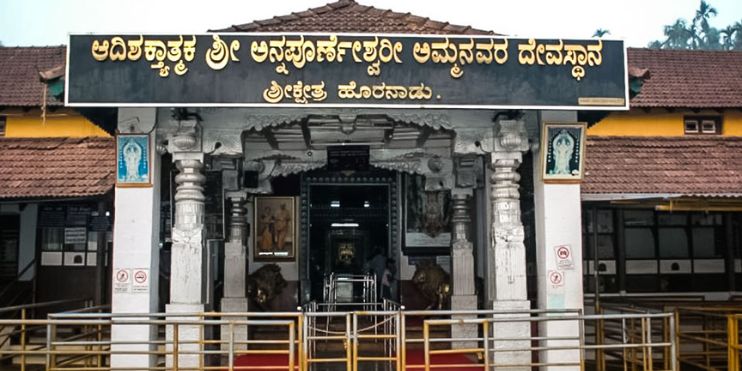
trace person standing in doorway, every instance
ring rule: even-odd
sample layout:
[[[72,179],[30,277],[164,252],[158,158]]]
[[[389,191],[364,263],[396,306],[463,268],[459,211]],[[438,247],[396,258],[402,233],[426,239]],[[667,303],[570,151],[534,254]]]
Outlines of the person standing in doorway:
[[[372,258],[366,262],[364,266],[364,270],[375,276],[375,281],[376,296],[377,298],[381,298],[382,290],[381,283],[383,275],[387,265],[387,257],[383,253],[381,248],[375,246],[373,253]]]
[[[382,286],[382,299],[395,300],[396,296],[396,292],[395,288],[396,284],[396,280],[394,276],[395,272],[395,259],[387,259],[386,263],[386,267],[384,271],[381,284]]]

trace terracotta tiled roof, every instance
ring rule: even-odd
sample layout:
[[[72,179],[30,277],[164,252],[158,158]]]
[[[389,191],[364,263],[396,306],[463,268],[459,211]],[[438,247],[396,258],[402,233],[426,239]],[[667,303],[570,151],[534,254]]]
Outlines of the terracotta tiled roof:
[[[635,69],[648,69],[650,76],[644,83],[640,93],[630,101],[631,108],[649,108],[653,107],[666,108],[742,108],[742,51],[706,51],[639,49],[629,48],[628,53],[628,64]]]
[[[101,195],[109,191],[114,185],[116,164],[114,138],[89,137],[87,138],[0,138],[0,199],[15,198],[63,198]]]
[[[43,96],[46,84],[41,82],[39,72],[48,70],[65,64],[66,50],[65,46],[51,46],[49,47],[0,47],[0,106],[11,106],[18,107],[41,106],[43,101]],[[62,106],[63,102],[47,96],[48,106]]]
[[[428,18],[362,5],[350,0],[341,0],[319,7],[283,16],[277,16],[270,19],[261,20],[212,31],[231,32],[322,32],[345,33],[399,33],[422,34],[454,34],[477,35],[495,35],[492,31],[475,29],[469,26],[452,25],[446,22],[433,21]]]
[[[591,137],[587,137],[586,168],[585,178],[581,188],[583,194],[663,194],[697,196],[742,196],[742,137]]]

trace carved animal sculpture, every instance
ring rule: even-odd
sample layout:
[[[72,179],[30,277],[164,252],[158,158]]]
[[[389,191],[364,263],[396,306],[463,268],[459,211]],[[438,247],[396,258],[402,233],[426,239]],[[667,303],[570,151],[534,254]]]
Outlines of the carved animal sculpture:
[[[430,261],[425,261],[417,265],[412,280],[418,290],[429,302],[427,309],[434,308],[440,310],[446,306],[451,295],[451,291],[450,276],[438,265]]]
[[[269,264],[260,268],[248,276],[246,280],[247,286],[247,295],[252,299],[264,310],[268,310],[267,304],[277,297],[288,284],[281,273],[281,268],[274,264]]]

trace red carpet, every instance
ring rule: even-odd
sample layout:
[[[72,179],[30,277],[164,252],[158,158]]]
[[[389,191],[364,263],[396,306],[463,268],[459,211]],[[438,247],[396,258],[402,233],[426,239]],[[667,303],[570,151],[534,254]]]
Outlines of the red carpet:
[[[250,354],[237,357],[234,362],[235,370],[254,371],[277,371],[286,370],[288,363],[288,355],[264,354]],[[472,360],[471,356],[460,354],[447,354],[443,355],[431,355],[431,365],[464,364],[476,365],[478,362]],[[424,354],[422,350],[408,350],[406,355],[407,365],[420,365],[421,367],[410,368],[409,371],[423,370],[424,358]],[[481,368],[475,367],[435,367],[434,371],[465,371],[478,370]],[[268,366],[276,366],[275,370]],[[295,358],[295,362],[298,363],[298,358]],[[362,368],[362,364],[359,368]]]

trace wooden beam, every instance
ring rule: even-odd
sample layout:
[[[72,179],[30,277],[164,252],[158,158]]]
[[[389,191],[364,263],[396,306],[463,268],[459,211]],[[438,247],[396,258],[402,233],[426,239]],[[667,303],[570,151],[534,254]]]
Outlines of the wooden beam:
[[[300,125],[301,126],[301,130],[304,142],[307,149],[313,149],[311,139],[311,133],[309,129],[308,128],[308,124],[306,119],[303,119]]]
[[[432,128],[428,127],[424,127],[420,133],[418,137],[416,142],[416,146],[419,148],[423,147],[425,143],[432,133],[433,132]]]
[[[387,145],[393,140],[394,132],[396,126],[393,125],[391,128],[384,130],[384,134],[383,141],[385,146]]]
[[[263,130],[263,134],[266,140],[273,150],[278,150],[279,146],[274,134],[271,128],[267,128]]]

